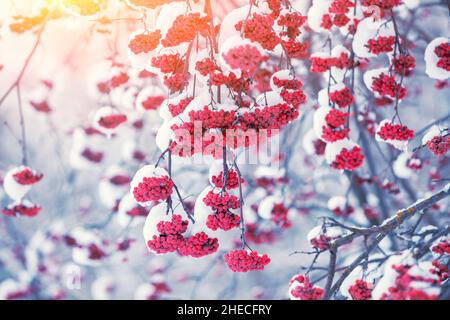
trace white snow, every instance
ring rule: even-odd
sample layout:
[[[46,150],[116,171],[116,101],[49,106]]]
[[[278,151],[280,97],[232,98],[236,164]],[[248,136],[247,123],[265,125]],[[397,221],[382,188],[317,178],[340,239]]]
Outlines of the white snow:
[[[325,150],[325,157],[328,163],[331,164],[335,161],[337,154],[338,156],[345,147],[348,151],[358,146],[357,144],[348,139],[344,139],[332,143],[328,143]]]
[[[107,208],[112,209],[116,206],[117,201],[121,199],[126,192],[128,191],[129,187],[127,184],[123,185],[115,185],[109,180],[115,176],[128,176],[128,171],[118,166],[115,165],[108,168],[105,172],[104,178],[99,182],[99,196],[101,201]]]
[[[374,81],[374,78],[376,78],[380,76],[383,73],[387,75],[389,74],[389,69],[387,68],[377,68],[379,69],[374,69],[366,71],[364,74],[363,79],[365,84],[368,89],[369,90],[374,93],[376,97],[381,97],[378,92],[374,92],[372,88],[372,85]]]
[[[402,151],[406,151],[408,148],[409,140],[401,140],[389,139],[385,140],[380,137],[379,133],[382,127],[388,123],[391,123],[392,121],[388,119],[384,119],[384,120],[380,122],[377,128],[375,137],[377,141],[391,144],[393,146],[397,149]],[[392,123],[392,125],[396,125],[398,123]]]
[[[365,58],[371,58],[377,56],[369,51],[367,46],[369,39],[375,39],[381,36],[386,37],[395,35],[392,23],[387,23],[383,20],[374,21],[373,17],[369,17],[359,22],[353,41],[353,49],[355,53],[358,57]]]
[[[112,299],[114,291],[116,290],[116,283],[114,279],[110,276],[100,276],[92,283],[91,288],[91,294],[94,300],[108,300]]]
[[[414,175],[416,173],[411,168],[407,166],[408,162],[411,158],[414,155],[410,152],[402,152],[393,163],[393,169],[395,173],[398,177],[403,179],[407,179]]]
[[[306,132],[306,133],[303,138],[302,143],[303,148],[308,155],[315,155],[315,151],[314,142],[318,140],[320,140],[319,139],[316,134],[314,129],[312,128]]]
[[[24,185],[20,184],[14,179],[14,175],[22,171],[28,167],[23,166],[19,166],[21,167],[16,167],[8,171],[5,176],[3,183],[3,187],[7,195],[12,199],[20,202],[26,195],[30,191],[32,187],[31,185]]]
[[[313,3],[308,12],[308,24],[311,29],[316,32],[328,32],[330,31],[321,27],[323,16],[323,15],[328,14],[328,10],[332,2],[331,0],[324,0],[322,1],[314,0]]]
[[[341,196],[334,196],[329,199],[327,205],[328,209],[332,211],[336,209],[345,210],[347,206],[347,200],[345,197]]]
[[[70,235],[78,242],[76,243],[84,247],[78,247],[76,246],[72,248],[72,260],[76,263],[80,265],[96,267],[100,266],[103,262],[99,260],[93,260],[89,258],[90,251],[87,247],[92,244],[94,244],[101,247],[102,243],[101,238],[97,234],[90,230],[86,229],[82,227],[77,227],[70,232]]]
[[[429,129],[423,137],[422,140],[422,144],[425,145],[435,137],[441,136],[442,134],[440,129],[436,124]]]
[[[163,168],[154,166],[155,165],[146,165],[137,171],[130,184],[130,193],[133,194],[133,190],[142,182],[144,178],[160,177],[169,176],[168,172]],[[146,207],[151,205],[153,203],[150,201],[148,202],[138,202],[140,205]]]
[[[313,128],[316,136],[323,141],[328,142],[323,139],[322,135],[323,133],[323,127],[325,126],[326,128],[327,124],[325,118],[332,109],[327,106],[323,106],[319,108],[314,112],[313,123]]]
[[[157,55],[157,50],[154,50],[147,53],[143,52],[139,53],[141,54],[135,54],[127,45],[127,54],[132,66],[134,68],[141,70],[145,69],[149,62],[153,57]],[[144,29],[139,29],[131,33],[129,38],[129,42],[134,39],[137,35],[145,34],[146,30]],[[154,32],[157,30],[148,30],[150,32]]]
[[[447,80],[450,76],[450,72],[444,69],[437,66],[438,60],[439,62],[439,58],[434,51],[436,47],[443,43],[448,43],[450,39],[443,37],[438,37],[429,43],[425,51],[424,58],[426,64],[426,68],[425,73],[431,78],[439,80]]]
[[[99,123],[102,118],[114,115],[118,115],[121,114],[119,110],[110,106],[106,106],[97,110],[94,115],[93,119],[93,123],[92,123],[94,128],[108,136],[110,136],[118,130],[120,126],[119,126],[115,128],[107,128],[103,126]]]
[[[272,219],[272,212],[273,208],[276,203],[281,203],[283,199],[278,196],[269,196],[267,197],[261,201],[258,207],[258,215],[262,218],[268,220]]]
[[[133,195],[131,193],[127,193],[121,200],[119,204],[118,211],[116,218],[116,222],[123,227],[127,227],[131,222],[133,226],[138,225],[145,222],[145,217],[141,216],[137,216],[133,217],[128,214],[128,212],[135,208],[138,205],[135,200]]]
[[[320,90],[318,96],[318,102],[320,106],[324,107],[328,107],[330,104],[328,92],[328,88],[323,88],[325,89]],[[341,83],[336,83],[338,84],[331,85],[330,88],[330,94],[345,89],[345,84]]]
[[[157,228],[158,223],[162,221],[171,221],[172,217],[171,212],[168,211],[167,202],[162,202],[152,208],[147,217],[143,227],[143,235],[146,245],[150,239],[151,241],[154,236],[158,236],[159,232]]]
[[[277,92],[281,92],[282,90],[283,89],[279,87],[274,84],[274,79],[276,78],[280,80],[293,80],[295,79],[295,75],[292,74],[291,70],[287,69],[283,69],[285,70],[280,70],[274,73],[271,77],[270,82],[270,86],[273,91]]]

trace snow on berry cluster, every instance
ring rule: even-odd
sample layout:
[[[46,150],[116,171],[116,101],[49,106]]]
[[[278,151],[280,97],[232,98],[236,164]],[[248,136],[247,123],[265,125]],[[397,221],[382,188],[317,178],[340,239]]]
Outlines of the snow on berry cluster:
[[[330,198],[327,203],[328,209],[332,211],[337,217],[347,217],[354,212],[354,208],[350,205],[345,197],[341,196],[335,196],[331,198]]]
[[[287,207],[283,203],[283,198],[276,196],[268,196],[259,204],[258,209],[258,214],[261,218],[272,221],[274,225],[283,229],[287,229],[291,227],[292,223],[291,219],[293,215]]]
[[[317,32],[330,32],[334,26],[343,33],[348,32],[354,28],[355,17],[353,8],[355,7],[355,2],[350,0],[328,0],[326,1],[313,1],[313,4],[308,13],[308,21],[311,28]]]
[[[23,201],[8,205],[7,207],[1,210],[2,214],[9,216],[15,217],[18,216],[33,217],[39,214],[39,212],[43,209],[40,206],[33,204],[27,200],[23,200]]]
[[[388,143],[392,145],[396,148],[400,150],[407,150],[408,141],[414,138],[414,131],[403,125],[395,123],[387,119],[385,119],[380,123],[376,132],[376,139],[379,141],[383,141]]]
[[[117,211],[119,203],[125,195],[129,189],[129,184],[131,180],[129,176],[128,172],[125,168],[118,166],[114,165],[109,167],[105,170],[103,178],[99,181],[98,187],[100,200],[104,205],[104,206],[113,211]]]
[[[340,108],[345,108],[350,106],[353,102],[353,96],[349,88],[344,87],[341,89],[340,87],[338,90],[336,86],[333,88],[337,90],[330,90],[329,99],[330,102]]]
[[[173,192],[174,185],[168,173],[165,169],[151,165],[147,165],[137,171],[131,183],[131,188],[130,192],[133,194],[136,201],[143,206],[149,206],[155,201],[163,201],[170,197]]]
[[[54,95],[54,83],[48,79],[44,79],[35,90],[32,91],[27,99],[30,105],[35,111],[39,113],[48,114],[53,111],[52,106],[54,103],[53,99]]]
[[[125,227],[131,224],[138,224],[143,222],[147,216],[149,211],[147,207],[143,207],[137,203],[134,198],[134,195],[129,192],[122,196],[122,198],[118,200],[117,209],[117,213],[116,220],[119,225]]]
[[[212,184],[218,188],[223,188],[224,184],[224,180],[225,182],[225,188],[228,190],[235,189],[239,187],[239,185],[244,183],[245,181],[243,178],[239,177],[237,173],[233,169],[229,169],[226,174],[226,179],[222,170],[218,175],[212,175],[211,180]]]
[[[307,238],[312,248],[317,249],[315,250],[324,251],[330,248],[330,242],[336,239],[342,235],[342,230],[336,227],[329,227],[325,228],[325,227],[319,225],[310,230],[308,234],[307,233]]]
[[[434,79],[441,80],[447,80],[450,76],[450,62],[449,64],[450,56],[450,51],[449,38],[439,37],[429,43],[425,51],[426,72],[428,76]]]
[[[127,121],[127,116],[116,109],[109,107],[104,107],[96,111],[94,118],[94,122],[93,125],[95,129],[107,135],[111,135],[117,131],[118,127]]]
[[[239,70],[242,72],[252,74],[256,71],[259,65],[267,59],[264,55],[258,48],[259,47],[249,44],[242,44],[244,45],[234,46],[230,49],[223,52],[222,57],[225,63],[233,70]]]
[[[185,98],[176,103],[174,103],[168,104],[168,108],[170,113],[171,113],[172,117],[175,117],[183,112],[192,100],[192,98]]]
[[[41,180],[43,176],[43,174],[37,172],[28,167],[22,167],[15,169],[9,174],[11,174],[14,181],[20,185],[25,186],[30,186],[35,184]]]
[[[343,70],[350,67],[350,63],[349,56],[346,52],[337,52],[334,56],[332,51],[332,57],[325,53],[317,53],[311,56],[311,72],[323,73],[329,71],[333,69],[341,69]],[[334,50],[337,48],[333,49]]]
[[[449,270],[448,265],[450,261],[450,243],[448,237],[442,237],[437,239],[430,248],[433,256],[432,264],[432,268],[430,270],[431,273],[439,276],[440,281],[446,281],[449,276]]]
[[[350,286],[348,290],[353,300],[371,300],[372,294],[372,285],[364,280],[359,280],[358,278],[352,286]]]
[[[416,66],[416,62],[415,58],[411,55],[407,55],[401,54],[400,56],[396,57],[393,58],[392,63],[394,67],[394,71],[398,74],[400,75],[407,76],[411,75],[412,72]]]
[[[106,245],[97,233],[91,230],[82,227],[78,227],[64,234],[63,238],[65,245],[72,249],[72,257],[73,261],[80,265],[96,267],[100,266],[103,261],[108,258],[109,254],[108,254]]]
[[[387,37],[381,36],[376,39],[370,39],[368,42],[368,48],[370,53],[376,54],[385,53],[393,51],[393,47],[395,43],[396,39],[395,36],[389,36]]]
[[[268,228],[260,227],[259,224],[253,223],[246,223],[245,228],[245,236],[246,240],[250,243],[259,244],[270,244],[274,242],[276,238],[276,234],[275,230]]]
[[[367,71],[364,75],[364,80],[367,86],[371,91],[375,93],[376,97],[384,97],[394,99],[404,99],[406,96],[406,90],[396,79],[394,75],[390,75],[386,72],[385,68]]]
[[[440,45],[435,48],[434,52],[439,59],[437,63],[438,67],[447,71],[450,71],[450,43],[441,43]]]
[[[13,216],[13,217],[18,216],[35,217],[43,208],[34,204],[30,201],[26,199],[26,196],[37,183],[42,180],[43,174],[38,172],[27,166],[21,166],[19,167],[13,168],[7,172],[3,180],[3,188],[5,192],[14,202],[1,211],[4,215]]]
[[[199,13],[189,13],[186,15],[181,15],[177,17],[168,31],[166,35],[161,42],[164,47],[172,47],[177,46],[182,43],[188,42],[194,40],[194,39],[198,33],[205,35],[208,31],[210,27],[209,23],[209,19],[207,16],[203,16]]]
[[[384,293],[380,298],[382,300],[436,300],[438,296],[434,292],[439,281],[433,278],[421,275],[414,275],[413,266],[400,264],[401,265],[393,265],[392,268],[396,273],[396,278],[395,285],[389,287],[388,292]],[[421,285],[429,289],[427,290],[421,289]]]
[[[129,48],[134,54],[147,53],[157,48],[158,45],[161,38],[161,34],[160,29],[152,32],[144,32],[136,35],[131,39],[129,44]]]
[[[265,15],[257,13],[253,13],[245,22],[241,21],[234,26],[237,31],[242,31],[245,38],[250,40],[261,45],[265,49],[271,51],[280,43],[280,39],[276,33],[273,27],[274,27],[275,19],[270,15]]]
[[[234,272],[245,272],[259,270],[263,270],[267,264],[269,264],[271,260],[266,254],[260,255],[255,251],[241,250],[235,250],[229,252],[225,254],[224,259],[229,268]]]
[[[418,262],[411,257],[410,253],[407,251],[402,254],[393,256],[388,259],[385,264],[382,276],[378,281],[372,292],[373,299],[380,300],[436,300],[440,292],[440,282],[439,275],[434,273],[431,269],[433,268],[432,262],[428,260]]]
[[[296,275],[290,280],[289,285],[289,296],[291,300],[318,300],[322,299],[324,292],[322,288],[315,286],[311,283],[308,277],[303,275]]]
[[[209,207],[213,213],[208,216],[206,223],[207,227],[214,231],[220,229],[227,231],[234,228],[238,227],[240,222],[240,216],[232,212],[232,210],[235,210],[241,207],[239,199],[235,196],[231,195],[226,192],[215,193],[214,191],[210,191],[203,200],[207,207]]]
[[[422,144],[427,146],[428,149],[434,154],[438,156],[445,155],[450,149],[450,134],[448,130],[449,129],[443,130],[436,126],[431,127],[422,139]]]
[[[246,147],[258,143],[258,139],[259,131],[264,130],[270,135],[271,130],[279,130],[286,126],[299,116],[298,105],[305,103],[305,97],[301,91],[296,91],[292,94],[286,91],[287,95],[282,97],[277,93],[272,94],[278,102],[272,105],[254,107],[251,111],[244,111],[239,114],[237,105],[225,105],[221,104],[214,107],[206,106],[193,110],[188,106],[178,119],[174,119],[169,130],[173,132],[168,136],[176,136],[170,147],[177,156],[191,156],[197,153],[208,155],[212,155],[216,158],[222,157],[222,147],[225,146],[235,149],[235,148]],[[233,130],[234,136],[227,136],[227,129]],[[186,140],[186,132],[191,136]],[[202,128],[196,131],[196,125]],[[187,120],[182,121],[183,117]],[[250,136],[245,134],[249,132]],[[282,99],[289,100],[286,102]],[[167,146],[166,142],[163,146]]]
[[[334,142],[348,138],[349,130],[346,126],[347,122],[348,114],[339,110],[326,107],[322,107],[315,111],[314,118],[314,122],[313,126],[317,136],[325,142]]]
[[[206,233],[202,232],[197,233],[190,236],[186,236],[188,229],[189,221],[183,220],[181,215],[177,214],[169,214],[168,209],[166,204],[162,203],[160,205],[153,207],[146,219],[143,231],[149,250],[159,254],[163,254],[175,252],[182,256],[190,256],[195,258],[199,258],[216,252],[219,246],[217,238],[210,238]]]
[[[363,6],[367,6],[367,7],[371,6],[375,6],[388,10],[392,9],[397,6],[400,5],[401,1],[399,0],[362,0],[361,3]]]
[[[351,171],[356,169],[362,166],[364,160],[364,156],[361,148],[355,143],[347,139],[343,139],[332,143],[327,143],[325,150],[325,158],[332,168],[340,170],[347,170]]]

